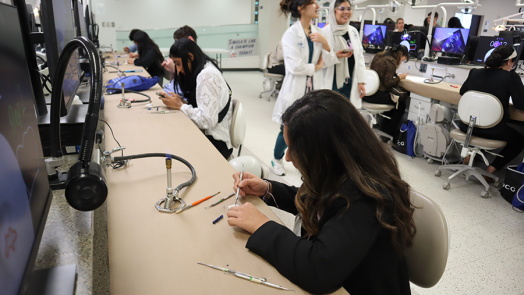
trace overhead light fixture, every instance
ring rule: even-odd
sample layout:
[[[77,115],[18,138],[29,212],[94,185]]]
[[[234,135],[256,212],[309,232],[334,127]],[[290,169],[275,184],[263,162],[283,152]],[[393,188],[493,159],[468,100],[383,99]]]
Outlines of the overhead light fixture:
[[[494,31],[505,31],[506,29],[507,28],[503,25],[498,25],[492,29],[496,30]]]

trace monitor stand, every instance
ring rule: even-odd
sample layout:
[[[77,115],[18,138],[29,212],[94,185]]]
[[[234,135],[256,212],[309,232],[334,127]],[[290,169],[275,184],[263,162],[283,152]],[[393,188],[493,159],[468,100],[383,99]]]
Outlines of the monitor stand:
[[[450,56],[439,56],[438,59],[437,63],[439,64],[454,65],[460,65],[461,59],[460,57]]]
[[[28,295],[73,295],[75,290],[76,272],[76,265],[66,265],[49,269],[45,269],[34,271],[31,275],[27,292],[25,293]]]

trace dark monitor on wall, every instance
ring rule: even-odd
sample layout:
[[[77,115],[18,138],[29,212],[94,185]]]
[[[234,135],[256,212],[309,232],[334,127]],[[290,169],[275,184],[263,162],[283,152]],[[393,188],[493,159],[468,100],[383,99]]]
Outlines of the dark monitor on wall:
[[[29,277],[32,272],[52,197],[47,176],[34,107],[34,98],[24,46],[17,8],[4,4],[0,4],[0,30],[2,37],[0,44],[0,154],[0,243],[0,293],[7,295],[25,294],[29,283]]]
[[[47,59],[51,80],[54,80],[59,57],[66,44],[72,39],[76,37],[75,27],[73,21],[72,4],[71,0],[42,0],[41,5],[41,20],[44,33],[45,44]],[[71,57],[64,77],[63,90],[62,88],[63,96],[61,110],[61,116],[67,115],[80,84],[80,77],[79,54],[77,49]]]
[[[454,55],[463,55],[465,52],[469,35],[469,29],[445,28],[436,28],[434,35],[432,39],[431,51],[436,52],[441,52]]]
[[[386,34],[386,26],[382,25],[364,25],[363,35],[362,38],[363,38],[362,43],[365,44],[373,45],[377,47],[383,47],[385,46]]]
[[[513,37],[494,37],[480,36],[478,40],[478,44],[472,61],[473,64],[483,65],[485,61],[498,46],[505,45],[513,46]]]

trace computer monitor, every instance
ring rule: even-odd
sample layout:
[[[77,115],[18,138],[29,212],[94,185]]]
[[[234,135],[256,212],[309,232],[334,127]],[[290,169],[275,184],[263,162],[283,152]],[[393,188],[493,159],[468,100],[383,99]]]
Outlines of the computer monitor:
[[[436,28],[435,31],[432,42],[431,51],[436,52],[441,52],[458,55],[464,55],[469,35],[469,29],[445,28]]]
[[[0,44],[0,186],[0,293],[7,295],[24,294],[29,284],[29,277],[33,269],[40,242],[52,197],[47,176],[40,140],[34,106],[34,98],[22,36],[17,9],[13,6],[0,3],[0,30],[2,37]]]
[[[480,36],[479,39],[478,44],[472,63],[476,64],[483,65],[485,61],[498,46],[502,45],[506,45],[513,46],[513,38],[495,37]]]
[[[386,26],[386,31],[394,31],[396,28],[396,24],[394,23],[382,23],[377,25],[381,25]]]
[[[386,32],[390,36],[388,42],[388,46],[399,45],[403,45],[408,49],[411,56],[417,56],[418,51],[422,48],[421,44],[426,41],[422,38],[422,33],[416,32]]]
[[[364,25],[363,36],[362,44],[367,44],[374,45],[378,47],[384,47],[385,45],[386,30],[386,26],[382,25]]]
[[[513,66],[512,71],[515,71],[517,68],[520,60],[524,60],[523,50],[524,48],[524,42],[522,43],[514,43],[513,46],[517,53],[516,61]]]
[[[51,80],[54,80],[59,57],[66,44],[72,39],[76,37],[72,11],[72,4],[71,0],[41,0],[41,18],[44,35],[47,59]],[[64,78],[63,89],[63,96],[61,110],[61,116],[67,115],[77,90],[80,84],[79,54],[77,49],[70,58]]]
[[[34,32],[31,23],[31,14],[34,22],[34,14],[29,11],[31,5],[26,5],[24,0],[15,0],[14,3],[17,8],[19,23],[21,30],[21,37],[24,43],[24,49],[29,69],[29,74],[31,78],[32,89],[34,93],[35,105],[35,109],[37,116],[41,117],[47,114],[46,102],[42,87],[41,79],[36,60],[35,46],[31,41],[31,33]]]
[[[79,0],[73,0],[73,4],[75,20],[75,24],[77,36],[83,36],[87,38],[89,38],[88,36],[88,32],[86,24],[85,11],[82,4],[77,1]]]

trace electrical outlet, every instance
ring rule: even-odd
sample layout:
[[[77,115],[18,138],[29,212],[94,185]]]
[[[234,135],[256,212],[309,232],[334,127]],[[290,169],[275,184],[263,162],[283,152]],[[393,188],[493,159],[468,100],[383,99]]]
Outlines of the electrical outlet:
[[[421,64],[420,68],[420,72],[425,73],[427,72],[427,64]]]
[[[111,22],[111,27],[115,27],[115,23],[113,22]]]

